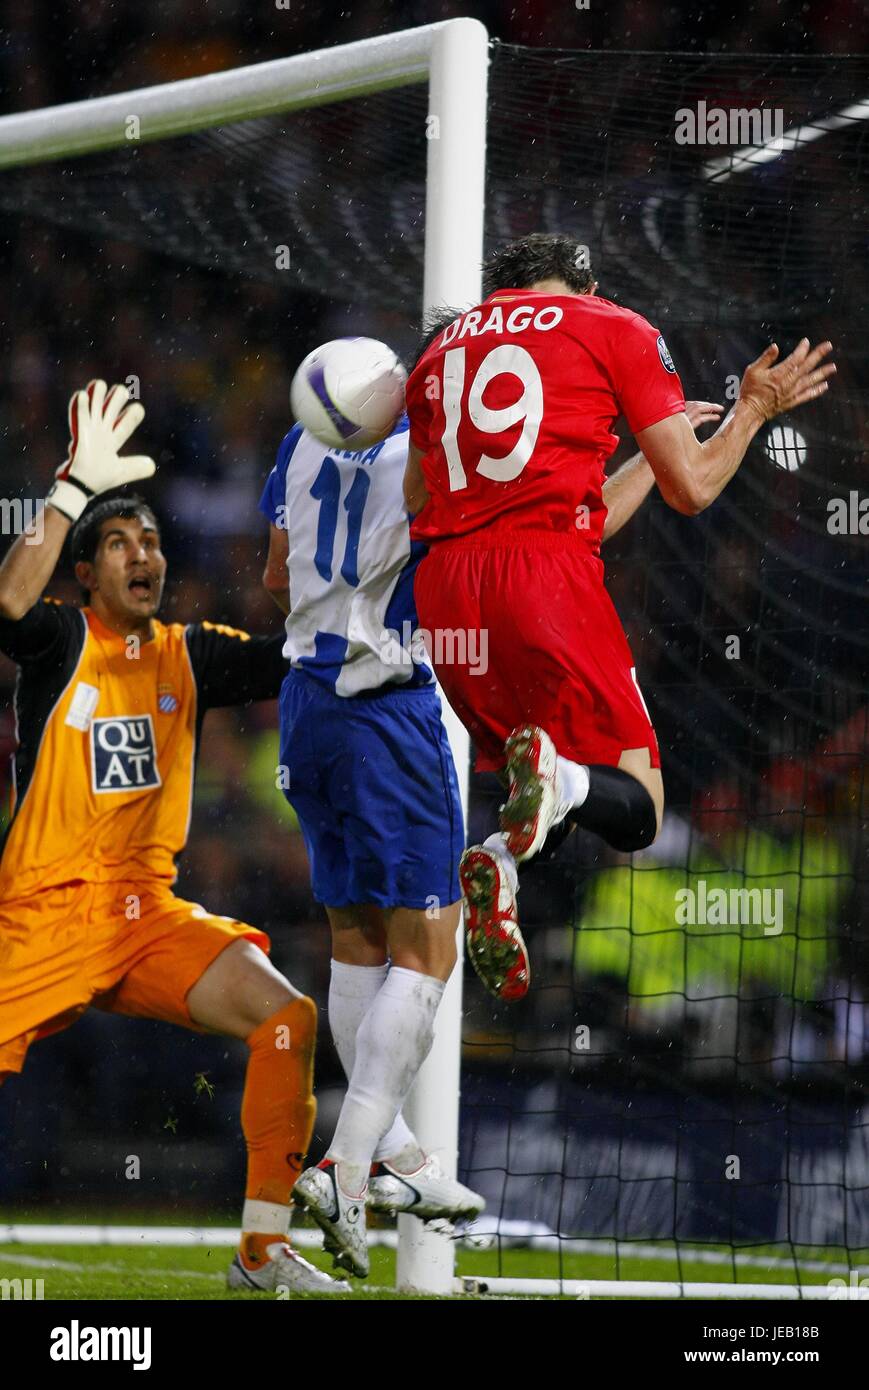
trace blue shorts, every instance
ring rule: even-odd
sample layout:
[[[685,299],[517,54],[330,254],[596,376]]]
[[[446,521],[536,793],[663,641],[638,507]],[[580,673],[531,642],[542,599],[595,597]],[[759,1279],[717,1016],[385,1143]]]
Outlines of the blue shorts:
[[[440,700],[434,687],[392,690],[371,696],[339,697],[305,672],[291,670],[283,682],[280,698],[281,763],[290,781],[285,793],[298,816],[310,860],[313,893],[318,901],[332,908],[360,904],[421,909],[459,901],[458,862],[464,846],[463,818],[454,763],[441,716]]]

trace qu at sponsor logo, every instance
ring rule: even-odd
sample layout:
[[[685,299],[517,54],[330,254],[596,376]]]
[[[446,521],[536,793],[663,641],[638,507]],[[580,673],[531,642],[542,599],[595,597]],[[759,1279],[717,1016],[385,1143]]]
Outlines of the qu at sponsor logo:
[[[92,786],[96,793],[129,792],[159,787],[161,783],[157,762],[153,723],[150,714],[94,719],[91,726]]]

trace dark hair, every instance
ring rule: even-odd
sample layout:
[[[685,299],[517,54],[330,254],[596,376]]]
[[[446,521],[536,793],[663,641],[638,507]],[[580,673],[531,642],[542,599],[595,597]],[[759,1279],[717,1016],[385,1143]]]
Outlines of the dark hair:
[[[572,236],[565,234],[534,233],[510,243],[485,259],[483,267],[483,293],[485,298],[498,290],[512,288],[527,289],[539,281],[556,278],[562,280],[573,293],[579,293],[593,286],[594,276],[590,265],[588,248]]]
[[[468,310],[447,306],[441,306],[430,310],[425,314],[421,325],[419,329],[418,340],[414,361],[418,362],[427,349],[438,335],[452,322]]]
[[[113,518],[132,520],[144,515],[159,533],[159,524],[153,509],[140,495],[124,493],[98,497],[89,502],[83,513],[73,526],[70,536],[70,555],[73,566],[82,561],[93,562],[98,548],[103,522]],[[90,595],[89,590],[80,585],[86,600]]]
[[[544,279],[561,279],[573,293],[579,293],[590,288],[595,282],[589,259],[588,247],[566,234],[535,233],[510,243],[487,258],[483,265],[483,297],[487,298],[498,290],[511,288],[526,289]],[[468,309],[440,306],[427,312],[419,329],[415,363],[419,360],[437,336]]]

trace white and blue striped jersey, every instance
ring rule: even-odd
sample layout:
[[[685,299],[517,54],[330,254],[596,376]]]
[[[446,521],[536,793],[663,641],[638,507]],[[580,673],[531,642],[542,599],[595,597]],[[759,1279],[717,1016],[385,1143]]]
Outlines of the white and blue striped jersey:
[[[293,667],[303,669],[341,696],[352,696],[388,685],[429,685],[435,682],[425,650],[416,634],[418,624],[413,594],[414,574],[426,547],[411,541],[402,485],[408,450],[408,424],[405,416],[387,440],[357,453],[329,448],[297,424],[283,439],[259,505],[271,523],[289,532],[288,579],[291,605],[284,653]]]

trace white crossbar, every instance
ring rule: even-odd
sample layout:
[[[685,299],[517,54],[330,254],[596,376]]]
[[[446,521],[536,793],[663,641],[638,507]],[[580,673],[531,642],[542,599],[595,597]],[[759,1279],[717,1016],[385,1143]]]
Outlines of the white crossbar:
[[[433,41],[447,23],[478,26],[475,21],[447,21],[309,53],[108,96],[0,117],[0,167],[72,157],[131,143],[130,116],[138,119],[136,143],[170,137],[228,123],[334,102],[428,79]]]

